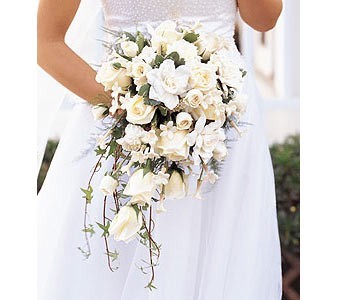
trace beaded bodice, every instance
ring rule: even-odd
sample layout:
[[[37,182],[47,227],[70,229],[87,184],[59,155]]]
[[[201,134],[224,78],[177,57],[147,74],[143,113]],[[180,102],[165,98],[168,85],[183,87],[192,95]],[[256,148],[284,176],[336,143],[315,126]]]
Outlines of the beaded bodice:
[[[105,19],[105,26],[113,29],[118,28],[126,30],[135,30],[140,27],[144,27],[148,23],[152,26],[166,20],[181,20],[187,22],[193,22],[200,21],[208,30],[213,31],[219,34],[223,34],[228,38],[233,37],[234,31],[234,26],[237,7],[236,0],[146,0],[101,0]]]

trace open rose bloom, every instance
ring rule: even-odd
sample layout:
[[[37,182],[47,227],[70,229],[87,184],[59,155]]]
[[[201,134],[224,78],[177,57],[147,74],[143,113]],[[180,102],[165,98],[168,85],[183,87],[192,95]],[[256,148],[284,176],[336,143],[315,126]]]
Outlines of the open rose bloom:
[[[198,23],[193,26],[166,21],[155,28],[149,28],[147,33],[108,32],[112,34],[112,43],[108,44],[108,56],[98,70],[96,80],[104,86],[104,90],[112,92],[112,106],[107,108],[102,104],[93,108],[95,118],[110,125],[104,135],[98,138],[99,142],[96,149],[99,161],[93,172],[103,172],[104,179],[100,187],[92,187],[90,183],[84,191],[87,204],[91,203],[93,188],[100,189],[106,198],[113,198],[112,215],[105,216],[108,223],[104,222],[101,226],[105,240],[113,235],[115,240],[128,242],[135,238],[148,247],[153,259],[159,259],[159,246],[153,239],[152,233],[153,229],[152,210],[154,206],[157,212],[167,212],[167,199],[174,198],[194,197],[202,198],[201,191],[204,181],[213,184],[218,178],[216,167],[228,156],[226,129],[234,129],[240,134],[239,121],[246,108],[246,97],[240,93],[246,73],[232,56],[236,54],[231,43],[221,36],[206,32]],[[102,160],[114,159],[113,168],[102,170]],[[192,180],[198,188],[190,191],[189,184]]]

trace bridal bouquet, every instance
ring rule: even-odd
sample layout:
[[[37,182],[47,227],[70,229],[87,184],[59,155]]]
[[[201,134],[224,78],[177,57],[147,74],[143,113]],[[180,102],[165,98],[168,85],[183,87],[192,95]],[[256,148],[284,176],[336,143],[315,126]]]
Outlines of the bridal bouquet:
[[[112,96],[111,107],[100,104],[92,107],[95,120],[104,119],[107,129],[103,135],[97,137],[96,153],[99,157],[86,189],[82,189],[86,201],[84,229],[88,245],[88,234],[94,234],[94,226],[87,223],[87,206],[92,202],[93,194],[92,177],[97,172],[103,172],[103,179],[98,187],[104,195],[103,206],[103,219],[97,223],[103,232],[109,268],[113,270],[112,264],[118,257],[118,252],[109,250],[108,238],[112,237],[117,241],[129,242],[135,239],[148,248],[149,260],[141,270],[151,270],[151,279],[146,287],[153,289],[154,269],[157,264],[160,253],[160,245],[152,238],[155,225],[153,220],[154,208],[157,213],[166,212],[166,199],[177,198],[184,198],[188,195],[201,198],[201,187],[204,182],[214,183],[218,179],[218,175],[215,171],[218,164],[228,156],[225,130],[232,128],[240,134],[239,121],[246,108],[244,96],[240,93],[246,72],[234,57],[236,51],[231,43],[222,36],[211,33],[200,32],[200,23],[192,26],[167,21],[155,28],[148,27],[147,33],[131,33],[106,30],[112,37],[112,41],[104,43],[108,50],[107,60],[100,66],[96,78]],[[193,191],[189,191],[189,177],[194,177],[198,187]],[[111,168],[102,171],[103,161],[111,161]],[[112,203],[111,209],[106,208]]]

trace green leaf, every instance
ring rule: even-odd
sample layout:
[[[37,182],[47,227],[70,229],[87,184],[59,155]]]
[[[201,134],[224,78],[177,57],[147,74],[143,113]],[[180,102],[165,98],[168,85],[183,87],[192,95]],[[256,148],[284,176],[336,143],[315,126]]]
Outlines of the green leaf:
[[[125,31],[126,32],[123,32],[129,40],[130,41],[136,42],[134,41],[136,40],[134,36],[134,35],[130,33]]]
[[[170,59],[174,61],[174,62],[178,62],[180,59],[180,57],[178,53],[174,51],[175,52],[172,52],[165,57],[165,59]]]
[[[140,53],[144,47],[145,41],[145,39],[143,35],[139,32],[138,33],[136,40],[136,44],[138,45],[139,51]]]
[[[176,63],[175,61],[175,66],[176,68],[181,65],[185,65],[185,60],[182,58],[180,58]]]
[[[76,248],[80,251],[85,258],[86,259],[88,259],[90,257],[91,253],[88,251],[84,250],[80,247]]]
[[[110,225],[110,223],[109,220],[105,226],[103,224],[96,222],[96,223],[103,231],[102,237],[109,235],[109,230],[108,232]]]
[[[159,67],[163,62],[164,61],[164,57],[163,56],[158,54],[157,56],[156,54],[155,60],[154,62],[155,66]]]
[[[119,254],[116,249],[114,252],[110,252],[110,250],[107,254],[112,260],[113,263],[115,261],[118,260]]]
[[[198,40],[199,34],[194,33],[190,32],[186,34],[184,34],[186,35],[182,38],[186,41],[190,43],[193,43],[197,41]]]
[[[81,230],[84,232],[89,233],[90,233],[90,237],[92,237],[95,233],[94,228],[93,230],[93,225],[91,224],[90,223],[89,227],[87,227]]]
[[[143,170],[143,176],[144,176],[150,172],[152,171],[152,163],[151,159],[148,159],[145,166]]]
[[[113,140],[110,145],[110,147],[108,153],[107,158],[112,155],[113,155],[118,145],[116,141],[114,140]]]
[[[138,92],[139,97],[140,96],[143,96],[144,98],[148,97],[149,92],[151,85],[147,83],[147,84],[142,85]]]
[[[161,104],[161,102],[156,100],[150,99],[145,99],[144,102],[144,104],[152,106],[156,106],[160,104]]]
[[[167,108],[163,106],[159,106],[158,108],[160,112],[162,115],[162,116],[166,117],[168,112]]]
[[[123,68],[121,64],[122,63],[116,62],[112,64],[113,68],[117,69],[117,70],[121,68]]]
[[[87,203],[90,204],[92,199],[93,199],[93,194],[92,196],[93,190],[92,186],[89,186],[88,189],[85,189],[81,188],[81,190],[84,194],[85,195],[81,198],[85,198]]]
[[[95,151],[97,156],[100,155],[102,155],[106,153],[106,150],[101,148],[100,147],[99,145],[94,151]]]

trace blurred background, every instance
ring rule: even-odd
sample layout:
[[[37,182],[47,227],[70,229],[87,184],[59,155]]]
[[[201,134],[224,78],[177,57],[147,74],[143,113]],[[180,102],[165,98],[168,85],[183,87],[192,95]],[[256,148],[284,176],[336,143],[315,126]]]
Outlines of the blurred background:
[[[286,0],[284,4],[284,10],[275,28],[267,33],[259,33],[254,31],[238,19],[236,26],[236,40],[239,48],[248,64],[253,66],[258,87],[263,99],[265,125],[275,173],[278,219],[282,250],[283,270],[283,300],[299,300],[299,284],[300,274],[299,261],[300,257],[299,238],[299,218],[300,196],[299,188],[300,180],[299,176],[300,166],[299,101],[299,0]],[[49,134],[49,140],[38,177],[38,192],[41,187],[58,143],[60,137],[68,120],[72,105],[65,100],[61,107]]]

